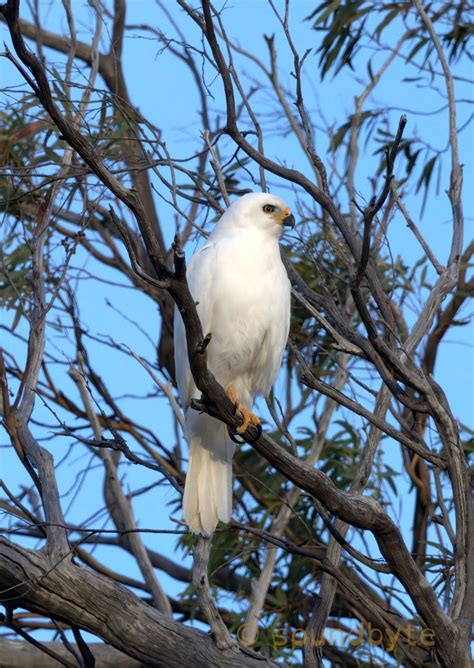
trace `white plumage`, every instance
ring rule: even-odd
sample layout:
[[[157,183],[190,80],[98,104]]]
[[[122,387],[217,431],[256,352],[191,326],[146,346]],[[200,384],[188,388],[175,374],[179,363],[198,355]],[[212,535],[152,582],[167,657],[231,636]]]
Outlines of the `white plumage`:
[[[196,303],[204,334],[213,333],[208,349],[208,368],[231,396],[237,396],[241,413],[245,412],[242,406],[250,409],[257,395],[268,394],[278,374],[288,335],[290,316],[290,284],[281,259],[278,241],[284,224],[293,226],[294,220],[286,203],[273,195],[258,193],[245,195],[231,205],[223,215],[205,244],[189,261],[187,275],[190,291]],[[229,522],[232,510],[232,459],[235,446],[228,434],[226,424],[190,408],[191,399],[200,397],[190,372],[183,321],[179,312],[175,309],[175,360],[178,389],[186,420],[185,433],[190,450],[183,504],[183,516],[191,531],[207,535],[213,532],[219,520]],[[254,423],[258,419],[247,411]]]

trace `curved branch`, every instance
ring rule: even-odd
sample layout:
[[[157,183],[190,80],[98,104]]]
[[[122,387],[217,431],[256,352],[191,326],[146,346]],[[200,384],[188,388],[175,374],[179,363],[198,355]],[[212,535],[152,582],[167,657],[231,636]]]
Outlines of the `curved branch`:
[[[187,668],[205,668],[209,666],[232,668],[236,666],[236,653],[218,650],[212,639],[203,633],[189,628],[160,613],[108,578],[70,562],[60,561],[52,563],[44,554],[23,548],[0,536],[0,602],[21,606],[34,611],[68,621],[99,636],[116,648],[131,657],[147,665],[160,666],[180,665]],[[241,651],[237,659],[239,666],[257,667],[262,665],[262,661],[254,658]]]

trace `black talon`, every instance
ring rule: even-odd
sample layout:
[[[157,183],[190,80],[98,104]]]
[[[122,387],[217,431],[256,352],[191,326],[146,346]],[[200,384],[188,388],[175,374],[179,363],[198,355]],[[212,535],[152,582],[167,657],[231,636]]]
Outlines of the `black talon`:
[[[261,424],[257,424],[259,425],[255,425],[257,433],[255,437],[245,439],[239,436],[235,433],[229,425],[227,428],[228,434],[233,442],[237,444],[243,444],[247,442],[249,443],[253,443],[259,439],[262,435],[263,431]]]
[[[256,441],[261,437],[263,432],[261,424],[260,423],[257,425],[255,425],[257,432],[256,436],[252,438],[247,439],[247,442],[252,443]]]
[[[232,441],[237,444],[243,444],[246,442],[244,438],[238,437],[236,433],[231,430],[233,429],[229,426],[228,425],[227,430],[229,435]]]

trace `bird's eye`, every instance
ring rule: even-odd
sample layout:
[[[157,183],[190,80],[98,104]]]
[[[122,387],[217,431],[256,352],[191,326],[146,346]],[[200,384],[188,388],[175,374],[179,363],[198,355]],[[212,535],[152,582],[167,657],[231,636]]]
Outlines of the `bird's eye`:
[[[267,204],[263,206],[263,211],[268,214],[272,213],[275,211],[276,207],[272,205],[268,204]]]

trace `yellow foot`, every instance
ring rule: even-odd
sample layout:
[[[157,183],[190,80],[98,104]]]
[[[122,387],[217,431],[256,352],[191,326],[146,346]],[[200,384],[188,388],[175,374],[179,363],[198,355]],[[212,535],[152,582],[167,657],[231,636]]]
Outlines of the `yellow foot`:
[[[257,426],[261,423],[258,417],[242,404],[241,404],[235,391],[232,385],[227,386],[227,393],[230,399],[235,405],[237,410],[242,414],[243,420],[242,424],[236,429],[237,433],[242,434],[245,432],[250,424]]]

